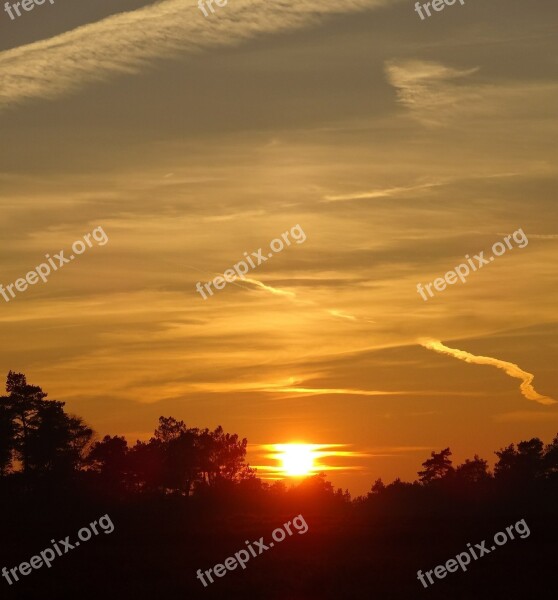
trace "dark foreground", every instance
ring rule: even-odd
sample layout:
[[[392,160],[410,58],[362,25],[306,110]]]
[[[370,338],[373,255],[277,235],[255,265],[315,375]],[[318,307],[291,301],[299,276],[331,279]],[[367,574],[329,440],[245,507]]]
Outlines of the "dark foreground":
[[[386,497],[369,502],[329,502],[322,498],[283,499],[268,506],[252,503],[249,510],[220,498],[191,499],[167,497],[120,499],[108,496],[92,500],[90,494],[68,489],[36,492],[17,498],[3,490],[1,517],[2,537],[0,566],[11,569],[51,546],[50,539],[76,541],[78,530],[106,514],[115,528],[110,534],[102,532],[52,561],[52,568],[40,567],[10,586],[4,578],[0,579],[3,598],[162,598],[166,597],[286,600],[363,599],[376,598],[403,600],[418,598],[535,600],[552,597],[558,563],[556,498],[551,489],[523,490],[507,501],[501,495],[472,500],[439,490],[413,503]],[[297,532],[247,562],[246,569],[236,568],[206,587],[196,578],[197,569],[207,570],[246,547],[245,541],[271,540],[271,532],[301,514],[309,530],[303,534]],[[516,537],[467,566],[467,572],[449,573],[425,589],[417,578],[417,571],[430,571],[468,549],[485,539],[487,550],[493,545],[494,534],[523,519],[531,533]]]

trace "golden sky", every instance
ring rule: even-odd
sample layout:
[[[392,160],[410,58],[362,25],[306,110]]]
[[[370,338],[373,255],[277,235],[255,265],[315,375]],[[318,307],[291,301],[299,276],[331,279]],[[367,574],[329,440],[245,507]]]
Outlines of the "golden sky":
[[[13,20],[0,13],[0,234],[0,282],[5,286],[100,225],[110,239],[8,302],[0,298],[0,371],[17,370],[90,423],[99,434],[124,434],[132,440],[149,437],[160,415],[172,415],[192,426],[221,426],[250,440],[249,462],[262,465],[262,445],[295,441],[321,445],[341,444],[355,455],[337,457],[329,464],[350,467],[327,474],[334,484],[363,494],[377,477],[412,479],[430,452],[450,445],[458,462],[477,453],[492,461],[494,449],[536,435],[548,442],[558,431],[558,405],[540,399],[558,400],[556,302],[558,81],[555,0],[467,0],[421,21],[410,0],[256,0],[233,0],[206,19],[193,1],[55,0]],[[308,239],[290,246],[249,273],[249,281],[231,284],[204,301],[194,287],[209,280],[298,224]],[[529,241],[424,302],[416,290],[473,256],[521,228]]]

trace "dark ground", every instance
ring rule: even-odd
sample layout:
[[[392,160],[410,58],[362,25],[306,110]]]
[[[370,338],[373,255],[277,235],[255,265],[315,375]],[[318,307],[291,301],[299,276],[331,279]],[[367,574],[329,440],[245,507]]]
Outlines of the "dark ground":
[[[498,497],[480,506],[446,498],[406,506],[364,503],[314,510],[307,505],[256,508],[249,514],[231,506],[179,498],[91,499],[83,494],[66,492],[30,495],[18,499],[5,493],[2,498],[0,566],[12,568],[50,546],[51,538],[77,540],[77,531],[107,513],[116,527],[111,534],[102,533],[55,560],[51,568],[41,567],[11,586],[1,578],[2,598],[119,598],[158,599],[172,597],[211,599],[290,600],[440,599],[541,600],[553,597],[558,563],[556,499],[549,496],[539,500],[527,494],[507,502]],[[303,536],[297,533],[248,562],[245,570],[235,569],[205,588],[196,577],[197,569],[207,570],[245,547],[245,540],[271,539],[271,531],[302,513],[310,529]],[[529,538],[511,540],[488,555],[471,562],[466,572],[451,573],[425,590],[417,578],[417,570],[427,571],[466,550],[467,541],[474,544],[486,539],[490,548],[494,534],[524,518],[531,532]]]

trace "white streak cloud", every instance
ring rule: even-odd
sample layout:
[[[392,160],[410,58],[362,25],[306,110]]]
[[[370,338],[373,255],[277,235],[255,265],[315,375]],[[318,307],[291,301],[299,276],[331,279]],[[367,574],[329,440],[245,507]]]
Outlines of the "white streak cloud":
[[[494,366],[505,371],[508,376],[522,380],[520,390],[524,397],[528,399],[544,405],[549,405],[557,403],[557,401],[548,397],[537,393],[532,384],[534,375],[523,370],[516,364],[490,357],[474,355],[465,351],[448,347],[444,345],[441,341],[429,339],[419,341],[421,345],[426,348],[442,354],[445,354],[472,364],[489,365]]]

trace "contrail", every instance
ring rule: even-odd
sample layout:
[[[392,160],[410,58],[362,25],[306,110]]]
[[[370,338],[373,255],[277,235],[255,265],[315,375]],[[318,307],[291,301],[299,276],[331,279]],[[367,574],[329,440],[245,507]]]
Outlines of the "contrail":
[[[438,340],[428,339],[422,339],[419,343],[424,347],[442,354],[446,354],[458,359],[472,364],[491,365],[503,370],[511,377],[522,380],[520,386],[520,390],[526,399],[545,405],[557,404],[557,401],[549,397],[538,394],[532,384],[534,375],[522,370],[519,366],[513,363],[490,357],[474,355],[465,351],[448,347]]]

